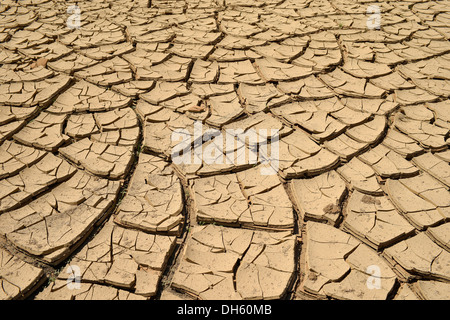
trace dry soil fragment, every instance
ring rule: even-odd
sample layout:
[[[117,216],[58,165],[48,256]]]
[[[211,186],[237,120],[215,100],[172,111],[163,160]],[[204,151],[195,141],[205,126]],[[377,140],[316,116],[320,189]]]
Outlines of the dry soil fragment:
[[[405,283],[406,284],[402,284],[393,300],[420,300],[416,293],[412,290],[409,284]]]
[[[26,124],[26,120],[19,120],[17,121],[13,121],[6,124],[2,124],[0,127],[0,143],[11,137],[17,132],[23,128]]]
[[[185,81],[188,75],[188,71],[192,63],[191,59],[174,56],[159,64],[147,66],[141,68],[137,68],[136,75],[136,80],[151,80],[174,81]]]
[[[278,119],[269,114],[260,112],[247,117],[243,117],[231,123],[224,126],[223,128],[226,132],[226,134],[231,134],[236,133],[238,139],[247,144],[253,146],[258,143],[262,144],[278,136],[279,137],[285,136],[293,131],[289,126],[287,126]],[[253,134],[258,138],[251,142],[253,138]],[[242,135],[238,134],[242,131]],[[246,142],[247,138],[250,142]]]
[[[15,257],[5,250],[0,248],[0,300],[24,299],[45,280],[44,271],[41,269],[23,261],[16,257]]]
[[[265,58],[256,60],[255,65],[257,69],[262,76],[266,82],[271,81],[291,81],[296,80],[300,78],[306,77],[312,74],[312,67],[302,67],[280,62],[272,58]]]
[[[373,63],[356,59],[347,59],[342,67],[343,70],[353,76],[360,78],[370,78],[387,75],[393,71],[386,65],[377,63]]]
[[[255,225],[267,225],[268,228],[275,228],[286,229],[294,226],[292,205],[283,187],[278,178],[275,174],[268,175],[264,175],[260,167],[253,168],[236,174],[243,193],[250,202],[250,214]]]
[[[359,156],[359,159],[371,166],[378,175],[383,178],[396,178],[412,176],[418,174],[419,170],[410,162],[402,157],[394,151],[382,145],[378,145],[378,146],[363,154]]]
[[[277,90],[273,84],[270,83],[260,86],[249,85],[245,84],[240,84],[239,88],[237,92],[240,98],[244,105],[246,112],[251,113],[255,113],[268,110],[273,107],[280,105],[289,101],[291,99]]]
[[[174,30],[176,32],[176,36],[174,40],[175,43],[192,44],[198,44],[209,45],[217,43],[220,38],[222,34],[219,32],[211,32],[198,30],[194,30],[178,28]]]
[[[302,284],[303,290],[322,296],[327,296],[339,299],[365,300],[386,299],[395,284],[395,275],[383,260],[370,248],[358,242],[355,238],[331,226],[315,222],[306,222],[306,276]],[[375,291],[372,286],[377,286]]]
[[[36,300],[84,300],[88,301],[109,300],[148,300],[144,296],[132,293],[126,290],[117,289],[110,286],[88,283],[81,283],[79,288],[68,288],[67,284],[67,280],[57,280],[51,284],[36,296]]]
[[[122,201],[119,207],[119,211],[115,219],[116,222],[126,227],[130,227],[147,232],[155,232],[167,234],[177,234],[180,226],[184,219],[182,215],[183,203],[181,185],[179,179],[167,162],[157,157],[145,154],[141,154],[136,168],[130,183],[127,194]]]
[[[448,98],[450,95],[450,80],[427,79],[426,79],[412,79],[412,80],[416,86],[420,88],[429,92],[434,95],[446,97]]]
[[[204,102],[202,101],[200,97],[194,94],[189,94],[185,95],[179,96],[159,103],[159,105],[172,110],[181,113],[185,113],[189,117],[196,120],[204,120],[208,115],[209,111],[206,107]]]
[[[18,107],[12,106],[1,106],[0,111],[0,126],[2,126],[14,121],[19,120],[26,120],[36,115],[39,111],[39,107],[37,106],[26,108],[28,107],[20,106],[21,107],[17,106]]]
[[[160,279],[175,245],[175,237],[148,234],[141,231],[125,229],[109,221],[94,238],[76,254],[67,267],[58,275],[58,279],[65,280],[73,275],[71,266],[75,265],[79,267],[79,276],[82,283],[106,284],[121,289],[131,290],[133,293],[147,297],[155,296],[158,288]]]
[[[1,21],[2,25],[6,28],[14,28],[27,26],[35,20],[36,20],[37,16],[34,12],[24,7],[15,5],[11,3],[4,3],[1,7]]]
[[[239,98],[235,92],[228,94],[210,97],[208,100],[208,104],[211,110],[211,114],[205,122],[216,127],[220,127],[230,122],[238,117],[244,113],[244,109],[240,103]]]
[[[111,87],[111,89],[128,97],[132,97],[136,98],[140,95],[149,91],[150,90],[154,87],[155,83],[154,81],[146,81],[134,80],[136,81],[131,81],[124,83],[118,84]]]
[[[330,33],[325,32],[311,35],[311,40],[308,45],[308,47],[302,55],[292,61],[292,64],[305,68],[308,67],[317,72],[321,72],[341,63],[342,59],[341,51],[334,35]]]
[[[433,151],[439,151],[447,149],[448,145],[450,142],[445,140],[448,130],[438,126],[436,124],[432,124],[427,121],[423,121],[415,120],[409,118],[400,113],[396,113],[394,121],[394,124],[397,129],[406,134],[411,138],[417,141],[423,147],[429,149]]]
[[[354,140],[345,134],[342,134],[330,140],[324,142],[324,146],[331,151],[336,154],[344,161],[349,161],[351,158],[364,152],[369,148],[369,144],[357,141]]]
[[[446,187],[424,172],[419,176],[397,180],[388,179],[386,183],[386,191],[394,204],[416,228],[423,229],[427,227],[434,226],[448,219],[450,215],[450,196]]]
[[[395,90],[395,101],[402,105],[419,104],[417,103],[431,102],[437,100],[439,97],[435,95],[429,93],[419,88],[413,88],[415,89]]]
[[[59,75],[55,77],[41,80],[43,81],[20,82],[16,82],[4,84],[0,84],[0,104],[7,105],[25,107],[38,106],[36,105],[44,106],[48,106],[54,98],[66,88],[67,88],[71,81],[71,77],[64,75]]]
[[[399,66],[398,70],[405,78],[418,79],[437,79],[450,80],[450,76],[448,64],[448,53],[447,55],[434,58],[427,60],[419,61],[414,63],[404,64]]]
[[[222,20],[219,27],[222,32],[229,35],[247,37],[258,33],[262,31],[264,30],[258,27],[258,26],[246,23],[244,23],[240,21],[226,20]]]
[[[126,128],[117,130],[107,131],[96,133],[90,136],[90,140],[105,143],[117,146],[134,147],[138,141],[140,132],[139,127],[134,127],[130,128]]]
[[[434,153],[434,154],[436,157],[445,161],[448,163],[450,163],[450,149],[448,149],[445,151]]]
[[[230,49],[226,49],[221,47],[217,47],[214,51],[209,57],[209,61],[210,60],[221,62],[231,62],[242,61],[250,59],[256,59],[260,58],[260,56],[254,52],[250,50]]]
[[[408,61],[408,62],[420,60],[424,60],[418,63],[422,63],[421,67],[429,63],[433,65],[435,62],[439,61],[441,57],[437,57],[429,60],[425,60],[449,51],[448,41],[444,41],[429,39],[413,39],[409,41],[404,41],[404,43],[396,43],[387,45],[395,54]],[[424,69],[428,69],[426,66]],[[424,70],[425,72],[428,70]]]
[[[343,41],[342,44],[343,49],[348,53],[348,58],[349,58],[357,60],[372,61],[374,57],[375,53],[373,49],[373,48],[370,47],[370,44],[364,43],[351,42]]]
[[[450,253],[438,246],[429,238],[423,233],[419,233],[419,234],[411,238],[405,240],[395,245],[384,250],[384,254],[399,273],[408,277],[423,277],[429,279],[443,280],[448,281],[450,277],[450,271],[448,267],[450,260]]]
[[[134,111],[130,108],[124,108],[122,109],[118,109],[103,113],[95,113],[94,116],[97,124],[102,131],[109,131],[129,128],[133,128],[138,126],[138,120],[136,115]]]
[[[433,112],[424,105],[420,104],[421,105],[413,105],[405,106],[400,109],[400,112],[406,116],[408,118],[419,121],[426,121],[430,122],[434,119],[434,115]]]
[[[60,184],[49,192],[36,199],[19,209],[3,213],[0,217],[0,233],[15,246],[37,258],[53,265],[57,265],[71,253],[85,238],[91,232],[94,225],[103,219],[114,203],[118,194],[120,183],[97,178],[79,171],[72,178]],[[54,166],[54,160],[47,165]],[[26,181],[31,181],[28,176]]]
[[[346,124],[332,116],[332,112],[335,111],[333,114],[339,113],[342,109],[341,115],[345,114],[344,106],[335,98],[315,101],[310,100],[306,101],[298,101],[282,105],[283,106],[271,108],[271,112],[275,115],[280,117],[289,123],[293,125],[297,124],[311,133],[312,138],[320,142],[331,139],[344,131],[346,127]],[[353,120],[360,121],[356,116]]]
[[[304,47],[302,46],[292,46],[275,43],[274,41],[269,44],[264,46],[258,46],[251,49],[263,57],[275,59],[281,62],[288,63],[292,59],[297,56],[303,51]]]
[[[374,85],[387,91],[390,91],[400,89],[411,89],[415,88],[414,84],[411,83],[405,80],[397,71],[394,72],[387,75],[378,77],[377,78],[373,78],[369,81]]]
[[[0,53],[0,63],[5,64],[15,63],[20,61],[23,57],[23,56],[18,53],[5,49],[3,49]]]
[[[90,172],[101,177],[108,177],[114,179],[123,178],[128,172],[131,167],[133,156],[131,147],[115,146],[100,142],[93,142],[86,138],[66,147],[59,149],[60,153],[78,165]]]
[[[337,171],[346,181],[351,187],[351,188],[367,194],[374,195],[381,195],[383,192],[376,178],[376,174],[374,170],[369,166],[357,158],[353,158],[350,162],[338,168]]]
[[[214,50],[214,46],[210,45],[196,44],[187,44],[175,43],[168,51],[173,53],[179,56],[187,58],[193,58],[204,59]]]
[[[127,27],[126,30],[127,37],[133,42],[148,44],[152,44],[155,42],[160,42],[164,43],[165,41],[163,34],[171,34],[173,37],[169,37],[167,41],[170,41],[174,36],[173,32],[169,27],[170,25],[164,22],[153,19],[149,20],[144,18],[141,23],[137,24],[133,24]],[[157,38],[162,38],[158,41]]]
[[[109,30],[104,26],[100,26],[98,30],[87,30],[90,26],[85,26],[82,28],[73,31],[69,34],[61,36],[59,39],[60,42],[70,47],[77,49],[84,49],[94,47],[100,47],[98,46],[117,44],[123,42],[125,39],[125,35],[119,27],[115,25]]]
[[[346,134],[355,140],[360,142],[367,143],[373,145],[379,142],[379,141],[383,136],[387,125],[387,121],[385,117],[376,114],[372,120],[357,126],[347,129]]]
[[[101,129],[99,133],[95,133],[91,136],[91,140],[121,146],[135,146],[139,138],[139,134],[140,132],[136,113],[130,108],[125,108],[121,109],[118,109],[103,113],[95,113],[94,116],[97,126]]]
[[[327,171],[339,164],[339,157],[321,147],[308,137],[308,135],[300,131],[294,131],[293,133],[280,139],[279,146],[278,161],[272,161],[271,165],[278,172],[280,176],[286,179],[292,178],[296,178],[304,176],[313,176]]]
[[[349,274],[343,280],[338,283],[331,283],[325,284],[323,290],[326,295],[337,299],[354,300],[386,300],[394,288],[396,281],[396,277],[394,273],[382,259],[373,251],[369,248],[361,244],[355,251],[350,254],[346,261],[352,268]]]
[[[56,71],[66,73],[70,75],[75,72],[94,65],[98,63],[98,61],[87,57],[83,55],[78,53],[73,52],[68,55],[63,56],[57,60],[47,62],[47,66],[51,69],[56,70]]]
[[[34,46],[41,45],[52,41],[44,35],[40,33],[27,30],[17,30],[12,36],[9,40],[2,45],[10,50],[14,51],[19,48],[23,49],[24,48],[30,48]]]
[[[219,67],[217,61],[206,61],[197,59],[193,66],[190,74],[189,81],[195,83],[212,83],[216,82],[219,75]]]
[[[295,20],[292,16],[286,17],[272,13],[274,14],[264,15],[264,19],[261,19],[260,25],[285,34],[302,36],[317,31],[317,29],[299,20]],[[330,41],[330,37],[322,40]],[[318,34],[319,40],[323,33]]]
[[[288,197],[276,175],[262,175],[260,166],[235,174],[216,176],[195,180],[192,185],[195,209],[198,221],[215,222],[227,225],[239,225],[250,228],[288,229],[293,227],[293,210]]]
[[[32,69],[28,64],[14,65],[4,64],[0,69],[0,83],[5,84],[5,83],[26,82],[30,82],[28,85],[31,85],[31,82],[43,81],[43,80],[48,79],[55,75],[56,73],[42,66],[37,67]]]
[[[216,50],[220,50],[221,48],[230,49],[233,51],[237,50],[250,49],[256,46],[261,46],[266,44],[267,42],[264,40],[253,39],[251,38],[237,37],[230,35],[225,35],[225,36],[218,44],[217,42],[217,47],[220,47]],[[223,53],[214,52],[213,56],[217,54],[219,56],[223,57]]]
[[[450,251],[450,222],[449,224],[448,222],[443,224],[436,227],[431,227],[426,230],[426,234],[435,242],[439,245],[444,248],[448,251]]]
[[[419,280],[413,284],[414,289],[418,292],[418,294],[422,299],[427,300],[447,300],[450,296],[450,284],[445,282],[436,281],[430,280],[432,281]]]
[[[295,268],[294,255],[296,244],[295,238],[286,232],[268,233],[270,232],[243,230],[208,225],[195,227],[186,245],[181,262],[176,271],[171,285],[175,288],[187,292],[205,300],[218,299],[232,300],[241,299],[279,299],[283,297],[290,286]],[[232,284],[235,278],[236,284]]]
[[[114,57],[114,58],[76,72],[74,74],[75,77],[91,82],[97,85],[108,86],[115,85],[133,80],[133,77],[131,69],[128,63],[123,59],[119,57]]]
[[[196,0],[191,3],[187,3],[189,9],[186,16],[179,19],[184,19],[189,20],[182,26],[184,27],[191,28],[196,30],[209,31],[217,31],[217,21],[213,15],[213,12],[217,12],[218,6],[216,3],[212,3],[205,1],[200,0]],[[169,16],[164,17],[170,21],[172,20]],[[170,3],[169,6],[173,8],[175,4]],[[184,3],[180,3],[179,6],[184,7]]]
[[[36,149],[19,144],[9,141],[5,141],[0,147],[0,179],[10,177],[18,173],[23,169],[30,166],[39,161],[47,154],[47,152]]]
[[[351,97],[370,98],[381,98],[385,94],[384,90],[373,85],[365,79],[356,78],[344,72],[339,69],[335,69],[334,71],[326,74],[319,75],[320,79],[322,80],[336,92],[336,93]]]
[[[247,126],[250,122],[250,128],[245,134],[242,128],[234,129],[237,122],[230,124],[230,130],[220,130],[207,127],[202,135],[192,136],[192,132],[177,136],[178,139],[182,137],[187,139],[177,147],[174,155],[180,156],[183,145],[186,151],[175,163],[176,170],[186,179],[201,177],[234,172],[248,168],[262,162],[266,163],[262,169],[270,174],[275,174],[274,169],[267,164],[271,159],[272,154],[264,153],[261,150],[268,150],[266,142],[269,139],[264,136],[259,155],[255,145],[258,140],[258,135],[251,127],[253,125],[257,126],[259,122],[253,123],[251,121],[245,123],[249,118],[242,120]],[[186,147],[189,143],[195,144],[187,148]],[[204,143],[200,147],[200,140]],[[193,126],[199,126],[197,122]],[[244,137],[248,138],[248,143]]]
[[[75,138],[83,138],[99,132],[99,129],[96,124],[93,114],[87,113],[89,114],[75,114],[71,115],[68,119],[66,128],[65,133],[69,136]]]
[[[117,56],[125,54],[134,50],[132,44],[125,42],[122,43],[107,45],[80,50],[80,53],[92,59],[99,60],[104,60],[113,58]]]
[[[346,186],[344,182],[335,171],[331,171],[310,179],[294,179],[290,181],[289,186],[295,204],[299,210],[302,220],[325,221],[334,225],[340,216],[341,210],[341,205],[346,193]]]
[[[382,143],[383,145],[388,147],[404,157],[409,158],[423,152],[423,150],[416,142],[416,141],[394,129],[389,129]]]
[[[295,97],[299,96],[298,97],[306,99],[321,99],[330,98],[334,96],[334,92],[329,89],[324,83],[319,80],[313,75],[310,76],[305,78],[294,81],[286,82],[279,82],[278,89],[287,94],[291,94]]]
[[[414,105],[402,107],[400,110],[400,112],[410,119],[420,121],[425,121],[430,122],[434,119],[434,115],[432,111],[426,107],[425,106],[425,105],[420,104],[418,105]]]
[[[150,67],[151,66],[156,65],[166,60],[170,57],[170,54],[161,52],[157,52],[147,51],[142,49],[138,49],[134,51],[123,55],[122,58],[129,62],[131,69],[135,72],[140,68]]]
[[[179,82],[156,82],[155,86],[152,90],[147,93],[140,96],[143,100],[153,104],[158,104],[164,101],[180,96],[187,95],[189,92],[186,87],[186,84]]]
[[[388,198],[384,196],[380,197],[374,197],[363,194],[355,190],[350,197],[346,208],[347,214],[344,224],[344,228],[350,231],[350,232],[370,246],[378,250],[382,248],[390,245],[413,233],[414,229],[396,210]]]
[[[175,33],[170,29],[162,29],[152,32],[145,32],[147,33],[141,35],[137,34],[131,34],[131,32],[128,33],[130,33],[130,37],[132,41],[137,43],[138,44],[142,44],[142,47],[146,47],[150,45],[152,47],[154,46],[152,45],[164,43],[171,41],[175,36]]]
[[[174,151],[174,147],[186,140],[190,142],[193,135],[195,121],[182,114],[173,111],[167,108],[162,107],[149,104],[143,101],[139,101],[137,108],[137,112],[144,121],[144,148],[162,155],[169,159]]]
[[[75,83],[68,89],[58,96],[54,103],[47,109],[48,112],[55,113],[63,113],[82,112],[89,111],[93,112],[98,111],[107,111],[118,108],[122,108],[130,105],[132,101],[130,98],[110,90],[106,88],[102,88],[82,80]]]
[[[194,181],[192,186],[195,212],[198,221],[212,221],[224,224],[237,224],[241,220],[247,220],[247,224],[252,222],[248,203],[240,188],[237,178],[235,174],[227,174],[199,179]]]
[[[450,188],[450,168],[449,164],[445,161],[437,157],[431,153],[426,153],[416,157],[411,161],[423,170],[428,173],[441,182]]]
[[[65,161],[49,153],[47,153],[43,158],[33,165],[22,170],[18,174],[2,180],[0,182],[1,189],[0,202],[0,212],[8,211],[16,208],[26,203],[52,185],[65,180],[74,174],[75,171],[73,167]]]
[[[219,63],[219,69],[220,75],[218,81],[219,84],[228,84],[243,83],[255,85],[265,83],[257,73],[255,69],[250,60],[243,60],[245,61],[229,62],[225,62]]]
[[[428,108],[433,111],[435,120],[435,124],[440,127],[450,130],[450,115],[448,111],[450,104],[448,100],[444,101],[435,103],[426,103],[427,108]]]

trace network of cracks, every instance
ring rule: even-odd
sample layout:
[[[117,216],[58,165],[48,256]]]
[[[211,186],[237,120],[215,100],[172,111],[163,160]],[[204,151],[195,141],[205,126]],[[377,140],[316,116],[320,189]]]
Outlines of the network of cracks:
[[[74,299],[78,300],[193,299],[450,299],[450,1],[421,0],[399,1],[341,0],[78,0],[76,10],[68,10],[69,2],[54,0],[4,0],[0,5],[0,299]],[[199,122],[205,131],[277,132],[278,157],[276,174],[262,174],[263,162],[203,161],[177,163],[171,154],[177,144],[172,135],[182,129],[191,134]],[[217,148],[224,141],[199,135],[205,149],[223,150],[216,158],[253,153],[251,144],[241,141],[235,149]],[[368,7],[377,5],[380,28],[368,28]]]

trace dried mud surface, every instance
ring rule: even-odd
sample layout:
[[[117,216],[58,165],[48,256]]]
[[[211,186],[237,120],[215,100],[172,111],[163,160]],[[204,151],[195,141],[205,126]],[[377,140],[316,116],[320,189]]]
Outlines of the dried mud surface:
[[[79,29],[67,25],[75,19],[65,0],[4,0],[0,5],[0,299],[134,300],[183,299],[402,299],[450,299],[450,1],[419,0],[397,1],[343,0],[78,0],[81,17]],[[274,175],[261,174],[266,165],[258,157],[254,163],[220,162],[232,152],[251,156],[253,146],[241,141],[236,148],[206,136],[209,129],[251,132],[279,132],[279,161]],[[205,134],[192,143],[205,140],[204,150],[215,150],[213,158],[180,165],[172,156],[178,142],[171,138],[181,129],[191,135],[200,120]],[[380,7],[381,28],[368,29],[369,5]]]

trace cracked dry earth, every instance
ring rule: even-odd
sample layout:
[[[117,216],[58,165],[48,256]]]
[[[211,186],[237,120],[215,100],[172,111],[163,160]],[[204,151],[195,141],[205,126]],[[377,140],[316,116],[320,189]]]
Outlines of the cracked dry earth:
[[[69,2],[53,0],[3,0],[0,7],[0,299],[413,299],[450,299],[450,97],[450,1],[419,0],[401,1],[340,0],[88,0],[76,2],[82,12],[80,29],[67,28]],[[209,163],[175,164],[170,154],[178,142],[170,138],[178,128],[193,132],[196,121],[201,121],[204,129],[279,130],[279,161],[277,175],[261,175],[262,163]],[[381,29],[367,29],[367,6],[376,4],[381,9]],[[222,141],[205,137],[204,147],[216,148]],[[251,154],[250,146],[242,143],[231,152]],[[82,280],[79,289],[66,285],[75,276]]]

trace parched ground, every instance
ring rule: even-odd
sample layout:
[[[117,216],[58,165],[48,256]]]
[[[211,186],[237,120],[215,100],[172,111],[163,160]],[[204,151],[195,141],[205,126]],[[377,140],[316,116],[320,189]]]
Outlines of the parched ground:
[[[422,299],[450,299],[450,39],[450,1],[290,0],[79,0],[80,28],[68,28],[78,21],[70,2],[51,0],[5,0],[0,3],[0,299]],[[268,165],[258,157],[255,162],[220,161],[232,154],[253,155],[255,146],[243,143],[231,147],[218,137],[206,137],[208,129],[253,131],[269,139],[269,146],[259,145],[258,152],[276,145],[276,131],[279,135],[279,159],[274,176],[261,174]],[[201,121],[205,140],[204,152],[212,152],[215,162],[204,160],[189,164],[177,162],[171,155],[178,142],[171,134],[191,133]],[[381,27],[373,30],[374,13],[366,11],[371,4],[379,6]],[[193,146],[203,139],[197,135]]]

